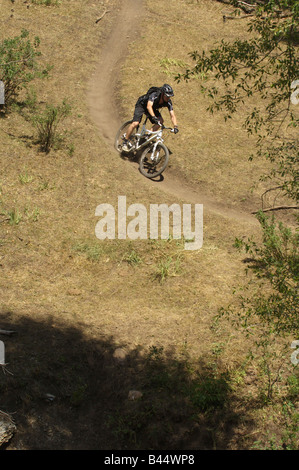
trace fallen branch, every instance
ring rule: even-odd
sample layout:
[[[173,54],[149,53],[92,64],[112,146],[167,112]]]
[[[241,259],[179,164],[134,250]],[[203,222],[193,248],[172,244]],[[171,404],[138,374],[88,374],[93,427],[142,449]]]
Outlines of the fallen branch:
[[[8,370],[7,367],[8,364],[0,364],[1,367],[4,374],[4,375],[9,374],[9,375],[13,375],[13,373]]]
[[[110,10],[105,10],[103,14],[102,13],[101,17],[98,18],[95,22],[96,24],[104,17],[106,13],[110,12]]]
[[[223,22],[227,21],[225,20],[230,20],[241,19],[245,18],[247,19],[249,17],[254,16],[254,14],[249,14],[242,16],[229,16],[224,14],[223,17]]]
[[[257,4],[250,4],[240,0],[237,3],[237,7],[241,9],[246,13],[251,13],[256,10]],[[218,2],[234,6],[231,1],[232,0],[217,0]]]
[[[257,6],[256,4],[249,4],[245,2],[242,1],[238,1],[238,7],[244,11],[246,13],[252,13],[254,11]]]
[[[6,330],[0,329],[0,334],[10,336],[14,334],[15,332],[16,331],[10,330]]]
[[[275,207],[266,209],[262,209],[263,212],[273,211],[278,210],[282,210],[299,209],[299,206],[279,206]],[[251,213],[254,214],[256,214],[260,211],[255,211]]]

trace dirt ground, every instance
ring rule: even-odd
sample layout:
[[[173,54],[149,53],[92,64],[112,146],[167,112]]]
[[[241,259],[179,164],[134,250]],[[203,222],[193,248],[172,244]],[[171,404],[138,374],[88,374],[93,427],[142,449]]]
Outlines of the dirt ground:
[[[0,338],[5,343],[7,367],[0,378],[1,410],[11,416],[16,426],[15,435],[5,446],[5,450],[180,449],[249,449],[256,441],[267,442],[266,432],[278,433],[277,415],[265,423],[263,409],[258,414],[252,406],[259,386],[255,368],[238,373],[247,348],[241,336],[228,326],[215,330],[213,319],[219,308],[233,300],[233,287],[246,279],[243,258],[233,247],[234,237],[259,233],[252,209],[258,208],[260,186],[250,195],[248,190],[262,166],[258,162],[253,170],[237,159],[238,150],[246,148],[247,138],[237,141],[220,123],[217,137],[209,119],[193,123],[198,109],[190,107],[183,116],[183,101],[191,93],[186,84],[177,85],[178,95],[175,101],[181,125],[177,140],[168,141],[175,158],[159,183],[146,180],[138,171],[137,165],[116,155],[113,146],[115,131],[131,110],[142,87],[171,80],[156,58],[187,52],[198,39],[194,33],[199,23],[202,40],[216,41],[222,6],[212,1],[184,2],[184,18],[180,19],[181,1],[175,0],[170,14],[166,2],[137,0],[73,1],[47,7],[37,2],[29,4],[0,0],[3,29],[0,38],[16,34],[25,27],[41,38],[41,60],[55,65],[48,81],[36,83],[40,101],[60,102],[65,95],[71,98],[73,110],[65,125],[71,131],[67,146],[44,155],[36,146],[32,129],[17,110],[0,120],[1,155],[0,200],[1,204],[0,233],[0,329],[15,330],[15,335]],[[95,209],[100,202],[116,205],[118,195],[126,195],[128,205],[137,201],[147,207],[151,203],[200,203],[204,205],[204,246],[197,252],[187,252],[180,241],[172,240],[113,240],[101,242],[94,237]],[[159,37],[160,17],[166,22],[160,50],[154,52],[152,42]],[[176,48],[175,39],[167,37],[176,23],[183,48]],[[196,18],[188,40],[183,44],[187,21]],[[19,214],[19,222],[9,223],[6,216],[12,209]],[[194,125],[205,129],[199,137]],[[241,168],[244,181],[237,180]]]

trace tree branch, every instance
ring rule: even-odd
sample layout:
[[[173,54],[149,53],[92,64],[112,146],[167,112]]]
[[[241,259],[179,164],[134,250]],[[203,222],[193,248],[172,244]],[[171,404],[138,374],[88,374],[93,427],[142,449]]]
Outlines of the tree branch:
[[[110,12],[110,10],[105,10],[103,14],[95,21],[96,24],[104,17],[106,13]]]
[[[3,335],[11,336],[12,335],[16,332],[12,330],[6,330],[0,329],[0,334]]]
[[[266,212],[280,210],[287,210],[294,209],[298,210],[299,208],[299,206],[277,206],[272,208],[264,209],[261,211]],[[251,213],[254,214],[256,214],[260,211],[255,211]]]

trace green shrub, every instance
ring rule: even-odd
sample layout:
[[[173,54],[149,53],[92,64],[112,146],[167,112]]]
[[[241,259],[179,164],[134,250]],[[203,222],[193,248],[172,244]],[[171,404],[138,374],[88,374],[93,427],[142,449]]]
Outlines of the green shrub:
[[[42,69],[38,66],[37,59],[41,54],[38,50],[40,42],[39,38],[35,36],[33,43],[29,40],[29,32],[26,30],[22,30],[21,34],[13,38],[5,39],[0,45],[0,81],[2,81],[4,85],[5,95],[5,107],[8,108],[16,99],[22,89],[32,80],[37,77],[42,77],[48,74],[50,67],[48,66],[44,69]]]
[[[60,4],[60,1],[58,0],[31,0],[33,4],[49,6],[53,6],[52,5],[56,6]]]
[[[58,127],[62,120],[63,120],[69,115],[71,111],[71,107],[66,100],[63,100],[62,104],[58,106],[48,105],[39,113],[37,113],[32,116],[32,120],[33,124],[36,128],[38,133],[38,141],[41,145],[41,149],[47,153],[48,153],[50,149],[58,140]]]

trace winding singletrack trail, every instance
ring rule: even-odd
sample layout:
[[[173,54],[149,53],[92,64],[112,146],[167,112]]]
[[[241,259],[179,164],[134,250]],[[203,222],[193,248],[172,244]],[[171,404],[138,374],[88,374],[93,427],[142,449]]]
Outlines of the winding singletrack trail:
[[[113,149],[115,134],[121,123],[117,106],[117,96],[118,72],[125,59],[129,44],[138,37],[140,24],[145,13],[143,0],[126,0],[120,2],[120,9],[114,18],[111,32],[101,52],[98,65],[93,76],[90,81],[87,99],[91,115],[100,133]],[[131,171],[135,171],[134,177],[143,179],[145,184],[154,184],[161,190],[168,194],[192,204],[204,204],[204,210],[218,215],[226,219],[231,219],[252,225],[258,223],[255,217],[251,214],[227,207],[227,205],[216,202],[200,192],[198,188],[183,183],[181,179],[168,168],[164,178],[158,183],[142,177],[136,167]]]
[[[117,99],[116,92],[118,81],[118,72],[126,57],[128,46],[138,35],[138,27],[143,16],[143,0],[127,0],[119,2],[121,7],[114,19],[112,30],[101,52],[98,65],[92,78],[89,85],[88,103],[91,115],[101,135],[113,145],[116,132],[120,125],[119,113],[116,103]]]

